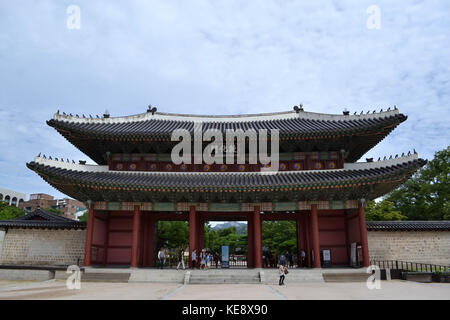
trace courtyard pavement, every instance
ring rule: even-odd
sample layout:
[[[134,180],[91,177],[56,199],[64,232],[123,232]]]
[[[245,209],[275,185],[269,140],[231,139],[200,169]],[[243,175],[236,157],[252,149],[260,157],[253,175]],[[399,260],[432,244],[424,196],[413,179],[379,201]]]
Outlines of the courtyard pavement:
[[[51,280],[42,282],[18,281],[0,281],[0,300],[23,299],[65,300],[70,299],[85,299],[89,300],[98,299],[114,299],[177,300],[290,300],[323,299],[386,299],[390,300],[405,299],[437,299],[450,300],[450,284],[409,282],[397,280],[381,282],[381,289],[368,290],[364,282],[344,283],[318,283],[288,284],[282,287],[273,285],[245,284],[197,285],[183,285],[171,283],[107,283],[89,282],[81,283],[81,290],[67,290],[65,281]]]

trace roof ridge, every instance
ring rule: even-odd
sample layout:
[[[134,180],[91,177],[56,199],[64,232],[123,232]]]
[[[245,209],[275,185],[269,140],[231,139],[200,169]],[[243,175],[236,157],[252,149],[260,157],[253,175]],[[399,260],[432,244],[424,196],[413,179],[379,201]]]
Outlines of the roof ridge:
[[[298,112],[294,111],[287,111],[267,113],[253,114],[219,115],[206,115],[184,114],[156,112],[153,114],[149,112],[134,115],[102,118],[88,118],[83,115],[82,117],[69,114],[60,114],[59,111],[53,115],[53,120],[78,123],[121,123],[145,121],[149,120],[172,121],[205,122],[252,122],[273,120],[290,119],[296,118],[329,121],[343,121],[365,119],[370,119],[395,115],[400,113],[397,108],[390,110],[390,108],[384,112],[382,108],[379,112],[355,114],[332,114],[303,111]]]

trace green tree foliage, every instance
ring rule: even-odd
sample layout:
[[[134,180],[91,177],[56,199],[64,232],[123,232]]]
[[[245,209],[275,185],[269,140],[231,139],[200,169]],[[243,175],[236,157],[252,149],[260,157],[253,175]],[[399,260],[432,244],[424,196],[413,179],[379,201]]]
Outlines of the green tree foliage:
[[[65,213],[61,210],[57,209],[49,207],[49,208],[42,209],[45,211],[54,213],[60,216],[61,216]]]
[[[450,147],[436,153],[434,159],[429,162],[410,179],[397,189],[387,196],[387,200],[393,202],[394,209],[399,211],[410,220],[450,220],[450,184],[449,182],[450,168],[449,164],[450,160]]]
[[[268,248],[269,251],[278,255],[282,254],[286,254],[286,252],[297,253],[297,229],[295,221],[263,221],[262,228],[263,246]]]
[[[159,221],[157,227],[157,241],[156,250],[164,246],[169,249],[173,249],[178,250],[182,248],[188,248],[189,240],[189,226],[187,222],[181,221]]]
[[[210,224],[206,224],[205,229],[205,247],[210,249],[212,252],[220,254],[222,245],[228,245],[230,248],[230,253],[247,254],[247,233],[243,234],[238,234],[236,227],[232,227],[215,230],[211,228]],[[240,249],[237,252],[238,247]]]
[[[18,208],[14,206],[10,206],[6,203],[2,201],[0,201],[0,220],[11,220],[20,216],[22,216],[26,214],[25,210]]]
[[[366,216],[366,220],[371,221],[387,221],[404,220],[408,218],[406,216],[402,215],[400,211],[394,209],[394,205],[392,201],[384,200],[377,203],[374,201],[370,201],[367,205],[365,209]]]
[[[79,221],[86,222],[88,221],[88,210],[87,210],[83,213],[84,214],[79,217]]]

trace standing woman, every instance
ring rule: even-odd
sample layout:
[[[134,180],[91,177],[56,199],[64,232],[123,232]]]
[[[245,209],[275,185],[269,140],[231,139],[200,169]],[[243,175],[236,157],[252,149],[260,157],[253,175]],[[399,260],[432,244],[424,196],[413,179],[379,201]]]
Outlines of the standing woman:
[[[177,267],[177,271],[179,268],[181,264],[183,268],[183,270],[185,270],[184,257],[184,249],[181,249],[180,253],[179,254],[179,261]]]
[[[279,284],[280,286],[284,285],[285,274],[287,270],[287,268],[282,264],[280,264],[279,267],[279,277],[280,275]]]

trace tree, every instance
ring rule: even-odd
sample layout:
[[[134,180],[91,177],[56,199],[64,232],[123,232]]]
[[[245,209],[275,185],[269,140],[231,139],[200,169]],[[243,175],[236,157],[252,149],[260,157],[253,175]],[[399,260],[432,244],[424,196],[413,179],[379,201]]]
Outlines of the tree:
[[[61,210],[50,207],[43,209],[45,211],[54,213],[60,216],[61,216],[65,213]]]
[[[274,253],[278,255],[288,252],[294,253],[297,252],[297,229],[295,221],[264,221],[262,226],[262,230],[263,246],[268,247],[269,251]]]
[[[159,221],[157,225],[157,241],[156,248],[158,249],[164,246],[165,247],[171,249],[179,249],[188,247],[189,239],[189,227],[187,222],[181,221]]]
[[[87,209],[79,218],[79,221],[83,222],[87,222],[88,220],[88,215],[89,213]]]
[[[394,205],[392,201],[384,200],[377,203],[374,201],[370,201],[367,205],[365,209],[366,216],[366,220],[371,221],[386,221],[403,220],[407,219],[407,216],[402,215],[400,211],[394,209]]]
[[[217,230],[213,230],[208,223],[205,227],[205,247],[208,248],[213,252],[220,253],[221,251],[221,246],[226,245],[230,246],[230,253],[235,253],[237,248],[241,248],[238,253],[246,255],[247,251],[247,234],[239,234],[236,227],[230,227]]]
[[[399,211],[410,220],[450,220],[450,186],[449,182],[450,170],[450,147],[436,153],[434,159],[430,161],[409,180],[397,189],[387,196],[387,200],[393,202],[394,209]]]
[[[6,203],[2,201],[0,201],[0,220],[11,220],[24,215],[26,214],[25,210],[18,208],[14,206],[11,206]]]

